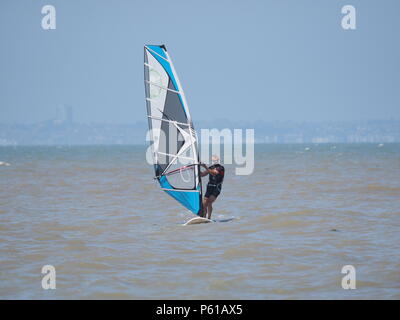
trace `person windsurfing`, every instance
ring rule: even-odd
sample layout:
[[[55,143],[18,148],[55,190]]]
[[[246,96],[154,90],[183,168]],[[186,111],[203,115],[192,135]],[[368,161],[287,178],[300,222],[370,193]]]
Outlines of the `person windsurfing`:
[[[203,201],[203,208],[202,217],[206,217],[211,220],[211,216],[213,208],[212,205],[220,194],[224,177],[225,172],[225,168],[219,163],[219,157],[213,154],[212,159],[212,166],[208,167],[202,163],[201,166],[207,170],[200,173],[202,177],[209,175],[209,179]]]

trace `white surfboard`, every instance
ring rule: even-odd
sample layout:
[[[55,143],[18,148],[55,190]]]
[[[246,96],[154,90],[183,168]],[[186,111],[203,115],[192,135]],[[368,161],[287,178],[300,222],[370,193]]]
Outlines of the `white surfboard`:
[[[195,217],[191,219],[184,224],[185,226],[188,225],[198,224],[205,223],[209,223],[214,221],[206,218],[200,217]]]

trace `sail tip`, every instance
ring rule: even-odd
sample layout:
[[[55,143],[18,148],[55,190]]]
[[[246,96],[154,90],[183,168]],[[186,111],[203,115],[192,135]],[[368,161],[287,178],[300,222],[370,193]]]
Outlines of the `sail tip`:
[[[167,51],[166,46],[164,44],[158,45],[149,45],[147,44],[144,46],[145,48],[151,46],[156,46],[161,48],[165,50],[166,51]]]

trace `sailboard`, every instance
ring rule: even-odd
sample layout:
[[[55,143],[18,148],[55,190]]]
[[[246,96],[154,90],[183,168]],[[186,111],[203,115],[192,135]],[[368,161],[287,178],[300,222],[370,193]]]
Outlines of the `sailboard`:
[[[207,223],[214,222],[214,221],[207,218],[201,217],[195,217],[191,219],[184,224],[183,224],[184,226],[196,224]]]
[[[199,164],[199,156],[197,138],[193,125],[185,95],[173,65],[171,58],[164,45],[144,45],[144,76],[148,123],[150,132],[150,140],[155,176],[162,190],[196,215],[200,215],[202,211],[202,189]]]

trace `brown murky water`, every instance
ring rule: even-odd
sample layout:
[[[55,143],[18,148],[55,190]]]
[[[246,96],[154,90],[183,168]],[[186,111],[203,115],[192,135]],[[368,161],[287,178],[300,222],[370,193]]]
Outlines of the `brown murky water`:
[[[136,299],[143,298],[184,299],[400,299],[400,144],[361,144],[311,145],[256,145],[256,170],[251,176],[234,176],[234,166],[228,165],[222,194],[215,206],[214,219],[235,218],[231,221],[189,226],[181,226],[192,216],[160,190],[152,179],[152,168],[144,162],[145,147],[0,147],[0,160],[11,165],[0,165],[0,298],[55,299],[87,298]],[[41,268],[48,263],[56,268],[57,286],[56,290],[43,290]],[[356,290],[344,290],[341,286],[343,265],[353,265],[356,269]]]

